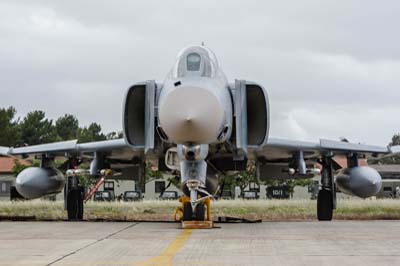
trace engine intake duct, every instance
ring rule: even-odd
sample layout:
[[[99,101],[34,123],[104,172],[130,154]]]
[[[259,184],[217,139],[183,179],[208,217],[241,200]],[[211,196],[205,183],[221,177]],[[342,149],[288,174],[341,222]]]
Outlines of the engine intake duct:
[[[126,94],[123,111],[123,126],[124,136],[127,144],[134,148],[143,147],[147,150],[154,148],[155,115],[154,113],[155,105],[156,85],[155,81],[151,80],[150,81],[142,82],[136,84],[129,88]]]

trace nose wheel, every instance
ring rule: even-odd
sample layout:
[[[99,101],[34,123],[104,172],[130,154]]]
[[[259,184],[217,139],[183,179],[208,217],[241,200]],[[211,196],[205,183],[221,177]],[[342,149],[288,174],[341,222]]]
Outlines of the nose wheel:
[[[204,221],[205,219],[205,205],[202,203],[197,204],[194,211],[193,210],[191,203],[185,203],[183,206],[183,215],[182,220],[185,221]]]
[[[205,205],[202,203],[198,204],[197,205],[195,208],[194,219],[197,221],[204,221],[205,219]]]
[[[181,206],[176,209],[174,216],[175,221],[182,222],[182,228],[189,229],[209,229],[213,228],[213,223],[211,217],[211,201],[209,198],[202,201],[198,203],[194,209],[193,208],[189,197],[185,196],[179,199]]]
[[[193,218],[193,211],[192,207],[190,203],[184,203],[183,206],[182,221],[191,221]]]

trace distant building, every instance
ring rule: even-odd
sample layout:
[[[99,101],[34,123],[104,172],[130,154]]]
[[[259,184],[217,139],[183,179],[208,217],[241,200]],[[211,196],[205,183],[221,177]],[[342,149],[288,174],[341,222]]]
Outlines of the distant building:
[[[0,200],[9,200],[10,198],[10,193],[11,187],[15,185],[15,178],[12,172],[15,162],[15,160],[18,160],[21,164],[26,165],[30,165],[30,162],[23,160],[11,157],[0,156]]]
[[[116,180],[111,178],[108,179],[100,186],[99,191],[103,191],[105,187],[108,188],[113,187],[113,190],[116,197],[122,194],[126,191],[132,191],[139,190],[138,186],[136,186],[136,182],[132,180]],[[161,192],[168,186],[168,182],[167,178],[154,180],[150,182],[146,183],[144,191],[140,191],[143,193],[144,199],[159,199]],[[166,191],[176,191],[180,195],[182,194],[178,188],[171,184],[169,188],[166,189]]]
[[[376,164],[378,165],[370,165],[370,167],[371,167],[378,171],[382,177],[383,180],[393,179],[398,180],[400,181],[400,165],[382,165]]]
[[[399,187],[400,189],[400,165],[371,165],[369,166],[377,170],[380,174],[382,178],[382,187],[380,191],[378,192],[377,197],[396,197],[396,188]]]

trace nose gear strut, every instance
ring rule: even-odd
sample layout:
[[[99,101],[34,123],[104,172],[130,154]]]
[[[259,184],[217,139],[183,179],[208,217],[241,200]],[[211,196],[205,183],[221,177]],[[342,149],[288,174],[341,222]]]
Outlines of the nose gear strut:
[[[213,197],[205,188],[206,180],[207,164],[205,160],[208,154],[208,145],[177,145],[177,151],[180,162],[181,183],[185,185],[186,195],[180,199],[181,207],[175,211],[174,219],[177,220],[182,221],[182,228],[212,228],[213,226],[211,219],[211,200]],[[205,220],[205,207],[207,210],[207,220]]]

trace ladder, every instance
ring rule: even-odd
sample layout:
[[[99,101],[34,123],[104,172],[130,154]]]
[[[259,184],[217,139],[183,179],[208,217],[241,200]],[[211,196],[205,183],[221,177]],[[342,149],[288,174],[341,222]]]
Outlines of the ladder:
[[[84,199],[84,203],[86,203],[94,194],[104,182],[107,177],[112,176],[112,170],[108,169],[109,170],[103,170],[101,171],[102,177],[97,181],[95,185],[89,192],[85,197]]]
[[[99,188],[104,182],[106,178],[105,176],[102,176],[96,183],[95,185],[89,192],[85,197],[84,199],[84,203],[86,203],[93,195]]]

